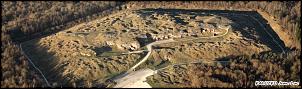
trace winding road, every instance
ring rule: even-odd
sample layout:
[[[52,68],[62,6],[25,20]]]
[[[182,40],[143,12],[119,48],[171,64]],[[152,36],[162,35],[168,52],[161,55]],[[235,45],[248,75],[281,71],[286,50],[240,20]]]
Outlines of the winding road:
[[[155,45],[167,43],[176,42],[181,42],[181,41],[177,41],[173,39],[169,39],[167,40],[162,40],[153,42],[147,45],[146,45],[148,53],[147,54],[142,60],[128,70],[127,73],[131,72],[135,70],[135,68],[141,64],[146,61],[151,54],[152,50],[152,46]],[[201,39],[208,38],[213,38],[222,37],[226,35],[227,35],[227,34],[229,31],[230,27],[229,26],[226,30],[226,32],[224,34],[215,36],[203,37],[197,37],[196,39],[192,39],[184,40],[183,41],[188,41]],[[141,51],[128,52],[128,54],[131,53],[138,53],[146,51],[144,50],[139,50]]]
[[[180,41],[177,41],[173,39],[163,40],[153,42],[147,45],[146,45],[148,53],[147,54],[143,59],[133,66],[125,73],[121,75],[122,76],[115,79],[113,80],[117,82],[118,83],[114,86],[115,88],[120,87],[124,87],[124,88],[132,86],[133,87],[142,87],[142,85],[146,85],[146,83],[143,83],[142,80],[146,80],[145,78],[156,73],[160,70],[163,69],[167,68],[167,67],[155,70],[156,71],[150,71],[146,72],[141,70],[135,71],[135,68],[139,66],[141,64],[145,62],[151,54],[152,52],[152,46],[155,45],[167,43],[176,42],[188,41],[192,40],[208,38],[214,38],[226,36],[229,31],[230,27],[228,27],[227,29],[226,27],[226,32],[224,34],[216,36],[202,37],[198,37],[195,39],[188,39]],[[146,51],[147,50],[141,50],[137,51],[134,51],[126,53],[124,54],[139,53]],[[179,64],[174,64],[177,65],[181,65]],[[129,84],[133,84],[134,85],[129,85]],[[140,73],[140,71],[142,72],[144,73]],[[132,76],[135,75],[137,76]]]
[[[152,46],[154,45],[161,44],[165,43],[176,42],[176,41],[172,39],[167,39],[169,40],[165,40],[157,41],[153,42],[147,45],[146,45],[148,52],[146,56],[139,62],[128,70],[127,73],[134,71],[134,69],[142,63],[146,61],[151,54],[152,50]]]

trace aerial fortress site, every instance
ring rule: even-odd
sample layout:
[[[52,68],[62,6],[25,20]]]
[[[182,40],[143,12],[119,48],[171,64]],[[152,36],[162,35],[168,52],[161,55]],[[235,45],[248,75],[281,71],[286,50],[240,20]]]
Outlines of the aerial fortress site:
[[[248,55],[272,50],[282,52],[284,46],[276,39],[272,36],[265,24],[261,23],[261,19],[256,19],[260,15],[250,12],[196,10],[158,9],[140,9],[138,10],[127,10],[116,13],[103,18],[94,20],[90,22],[84,23],[46,37],[25,42],[21,46],[26,53],[43,71],[48,76],[53,76],[49,81],[55,81],[60,80],[64,83],[74,82],[78,85],[82,85],[81,80],[92,81],[94,84],[110,82],[110,87],[151,87],[146,81],[148,76],[156,76],[151,80],[161,80],[165,80],[163,75],[169,75],[169,70],[176,66],[188,65],[192,63],[211,63],[219,66],[228,64],[229,62],[218,60],[227,56]],[[173,81],[186,81],[184,78]]]

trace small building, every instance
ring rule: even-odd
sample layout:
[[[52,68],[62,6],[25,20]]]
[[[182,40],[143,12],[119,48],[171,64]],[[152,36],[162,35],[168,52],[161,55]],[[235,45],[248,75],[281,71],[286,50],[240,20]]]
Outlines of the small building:
[[[203,27],[204,31],[201,32],[214,32],[214,29],[216,29],[215,26],[214,26],[211,24],[205,24],[203,25],[204,29]]]

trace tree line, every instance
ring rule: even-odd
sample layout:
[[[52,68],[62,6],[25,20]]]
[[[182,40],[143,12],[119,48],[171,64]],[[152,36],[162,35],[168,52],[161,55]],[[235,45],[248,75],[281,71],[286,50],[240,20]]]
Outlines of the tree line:
[[[284,54],[282,53],[275,53],[270,51],[257,54],[250,55],[229,56],[217,59],[220,61],[230,61],[228,62],[214,62],[213,64],[209,63],[200,63],[181,65],[175,66],[160,72],[153,76],[149,77],[149,82],[155,86],[190,87],[198,88],[203,87],[221,87],[225,88],[246,87],[261,87],[292,88],[298,88],[302,86],[291,85],[293,86],[255,86],[255,81],[278,81],[289,82],[291,81],[296,82],[300,82],[300,67],[301,65],[299,56],[301,52],[296,50],[292,50]]]
[[[37,1],[1,1],[1,7],[2,11],[1,16],[2,21],[1,34],[1,51],[2,49],[1,58],[1,70],[2,74],[1,83],[1,88],[12,87],[47,87],[39,74],[31,67],[26,58],[20,51],[19,44],[17,44],[31,39],[38,38],[46,34],[51,34],[55,32],[60,31],[77,24],[99,18],[124,9],[137,9],[149,7],[159,7],[178,8],[183,7],[187,8],[222,9],[240,9],[244,10],[249,9],[259,9],[265,11],[276,18],[279,24],[291,35],[293,40],[300,40],[295,42],[300,42],[301,34],[300,23],[301,11],[300,13],[301,5],[301,1],[167,1],[145,1],[143,2],[135,1],[124,2],[108,1]],[[296,61],[288,61],[296,67],[297,66]],[[296,72],[290,74],[294,76],[301,71],[295,70]],[[281,65],[285,67],[289,65]],[[291,69],[295,68],[290,67]]]
[[[2,12],[1,14],[2,18],[1,37],[1,51],[2,49],[1,58],[1,70],[2,74],[1,83],[1,88],[5,88],[10,87],[10,88],[27,87],[47,87],[47,86],[39,73],[29,64],[28,60],[20,50],[19,43],[35,38],[38,38],[44,35],[53,33],[83,22],[87,21],[107,15],[115,11],[122,9],[121,5],[125,2],[107,1],[94,1],[90,2],[74,1],[1,1]]]
[[[300,22],[301,14],[300,10],[301,8],[301,1],[147,1],[141,2],[135,1],[131,1],[127,3],[127,8],[135,9],[150,8],[167,8],[174,9],[172,8],[185,9],[205,9],[214,10],[212,9],[221,10],[237,10],[250,11],[254,11],[258,10],[266,12],[275,19],[282,28],[281,29],[286,32],[290,37],[291,40],[293,40],[294,44],[297,44],[298,48],[302,45],[300,44],[301,38],[301,31],[300,26],[301,20]]]

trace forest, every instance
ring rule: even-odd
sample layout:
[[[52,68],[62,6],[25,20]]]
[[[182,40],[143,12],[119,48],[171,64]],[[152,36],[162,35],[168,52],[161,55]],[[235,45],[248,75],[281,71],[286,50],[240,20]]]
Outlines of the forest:
[[[38,87],[49,87],[45,83],[40,74],[33,68],[24,55],[20,50],[19,43],[32,39],[51,34],[60,31],[64,29],[86,21],[89,21],[98,17],[106,16],[112,12],[117,11],[122,8],[121,5],[125,2],[108,1],[104,1],[100,2],[96,1],[95,2],[91,2],[73,1],[75,2],[67,1],[69,2],[61,1],[1,1],[2,13],[1,12],[2,17],[1,40],[1,47],[2,51],[1,56],[1,70],[2,74],[1,83],[1,88],[7,88],[5,87],[15,88]]]
[[[158,87],[164,87],[168,86],[175,87],[192,87],[196,88],[207,87],[232,88],[241,87],[272,87],[270,86],[255,86],[255,81],[293,81],[300,82],[300,67],[301,65],[299,57],[300,51],[292,50],[285,54],[281,53],[274,53],[269,51],[251,55],[251,56],[247,55],[233,56],[233,55],[225,57],[219,58],[218,61],[230,61],[228,62],[201,63],[196,63],[181,65],[174,66],[169,69],[163,71],[159,73],[153,77],[149,77],[150,82],[153,86]],[[297,88],[301,86],[272,86],[278,88]]]
[[[298,44],[300,46],[301,36],[300,20],[301,16],[301,1],[129,1],[125,2],[109,1],[1,1],[1,25],[2,23],[1,30],[1,70],[2,74],[1,81],[1,88],[17,88],[40,87],[49,87],[45,83],[40,74],[34,69],[20,50],[19,44],[26,41],[37,38],[40,38],[57,32],[84,22],[88,22],[94,19],[101,18],[108,15],[125,9],[134,8],[138,9],[142,8],[151,7],[177,8],[182,7],[188,8],[211,9],[222,9],[231,10],[235,9],[246,10],[262,10],[273,16],[276,21],[281,25],[283,30],[289,34],[294,43]],[[251,59],[258,59],[262,64],[257,67],[251,67],[254,72],[246,77],[261,77],[265,79],[271,79],[276,80],[281,78],[286,79],[301,79],[295,75],[300,75],[300,58],[301,47],[293,48],[284,54],[277,54],[271,53],[274,56],[268,56],[270,53],[266,53],[255,56]],[[279,76],[279,71],[269,70],[271,69],[265,67],[268,65],[272,65],[282,69]],[[250,58],[243,58],[239,57],[233,59],[244,59],[248,62],[251,62]],[[197,77],[198,73],[191,73],[197,75],[191,75],[198,81],[201,77]],[[192,70],[203,68],[203,66],[195,66]],[[194,86],[201,86],[198,82],[191,85]],[[243,69],[246,73],[250,72],[248,68]],[[255,78],[249,78],[249,81],[254,81]],[[239,61],[238,66],[243,63]],[[249,82],[247,85],[253,86]],[[55,86],[55,83],[50,84]],[[278,75],[273,75],[277,73]]]

